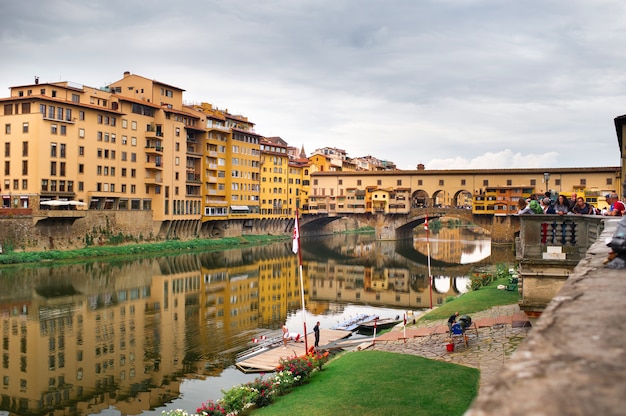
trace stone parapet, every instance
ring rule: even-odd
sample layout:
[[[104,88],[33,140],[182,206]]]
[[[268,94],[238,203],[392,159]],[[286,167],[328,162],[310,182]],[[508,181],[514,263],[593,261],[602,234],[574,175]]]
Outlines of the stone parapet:
[[[512,356],[498,376],[496,381],[480,391],[479,395],[465,416],[582,415],[622,415],[626,406],[626,345],[622,339],[626,331],[626,320],[621,309],[626,295],[626,275],[623,270],[607,269],[603,263],[610,252],[605,240],[614,233],[618,220],[604,220],[605,228],[601,235],[589,249],[544,311],[527,338]]]

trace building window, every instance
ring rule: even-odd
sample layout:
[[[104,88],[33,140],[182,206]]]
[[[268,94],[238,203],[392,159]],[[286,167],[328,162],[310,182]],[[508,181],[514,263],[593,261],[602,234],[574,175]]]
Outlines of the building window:
[[[85,132],[84,128],[79,128],[79,138],[84,138],[85,136]]]
[[[55,143],[51,143],[50,156],[52,157],[56,157],[57,155],[57,144]]]
[[[57,165],[56,161],[52,161],[50,165],[50,175],[52,176],[56,176],[57,169]]]
[[[507,182],[507,186],[512,186],[512,180],[508,179],[507,178],[506,184]]]
[[[422,186],[423,185],[423,181],[422,179],[418,179],[418,186]]]
[[[530,181],[530,185],[532,186],[536,186],[536,181],[535,179],[531,179]]]
[[[51,134],[57,134],[58,126],[56,124],[52,124],[51,127]]]
[[[121,143],[124,145],[128,144],[127,143],[127,136],[123,135],[121,138]]]
[[[22,155],[23,157],[27,157],[28,156],[29,146],[28,142],[26,141],[25,140],[22,144]]]
[[[78,172],[79,174],[83,174],[84,172],[84,164],[79,164],[78,167]]]
[[[28,175],[28,160],[24,160],[23,162],[22,160],[22,175]]]
[[[10,157],[10,142],[6,142],[5,145],[5,149],[4,154],[5,152],[5,157]]]
[[[29,124],[28,122],[24,122],[23,125],[23,133],[28,133],[29,131]]]
[[[80,121],[84,121],[85,119],[85,112],[83,111],[79,111],[79,119]]]
[[[445,180],[441,179],[439,181],[439,186],[444,186],[444,181]]]
[[[607,178],[606,183],[606,185],[612,185],[613,183],[612,178]]]
[[[483,179],[483,186],[489,186],[489,181],[485,179],[484,181]]]
[[[357,181],[357,186],[361,186],[362,185],[362,181],[363,180],[359,179]],[[314,181],[317,182],[317,180]],[[317,186],[317,183],[316,184]]]
[[[465,186],[466,185],[466,181],[465,179],[461,179],[461,186]]]
[[[586,186],[586,179],[582,178],[580,180],[580,185],[582,186]]]
[[[555,179],[555,186],[560,186],[561,184],[561,179]]]
[[[67,131],[66,125],[61,125],[60,128],[60,135],[66,135],[66,131]]]
[[[399,179],[397,181],[397,186],[401,186],[402,185],[402,181],[403,180]]]
[[[79,146],[79,156],[84,156],[85,152],[85,147],[83,146]]]
[[[71,97],[72,102],[79,103],[80,101],[80,96],[77,94],[72,94]]]

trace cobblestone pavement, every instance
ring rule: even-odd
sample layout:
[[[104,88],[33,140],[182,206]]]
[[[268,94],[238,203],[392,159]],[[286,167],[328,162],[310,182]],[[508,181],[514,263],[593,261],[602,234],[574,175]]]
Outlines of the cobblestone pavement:
[[[449,339],[448,334],[437,334],[412,338],[389,341],[377,341],[371,349],[375,350],[418,355],[426,358],[433,359],[474,367],[480,370],[480,389],[494,381],[496,375],[502,368],[505,362],[527,336],[531,327],[513,327],[509,324],[497,324],[490,327],[483,327],[476,330],[472,328],[466,331],[468,338],[467,348],[461,340],[456,340],[454,352],[448,352],[446,346]],[[520,312],[518,305],[506,305],[471,314],[473,323],[482,318],[496,318],[509,315],[513,315]],[[427,325],[417,325],[419,326],[435,326],[446,325],[446,320],[430,321]],[[398,326],[393,331],[402,331],[402,327]]]

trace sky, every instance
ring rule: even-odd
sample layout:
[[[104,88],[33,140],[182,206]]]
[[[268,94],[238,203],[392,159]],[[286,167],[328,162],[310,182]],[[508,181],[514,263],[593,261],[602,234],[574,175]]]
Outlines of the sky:
[[[372,156],[395,163],[399,169],[415,169],[420,162],[428,169],[603,167],[621,165],[613,118],[626,113],[626,2],[620,0],[170,0],[33,0],[0,2],[0,97],[9,96],[9,87],[34,83],[35,75],[43,82],[68,81],[99,88],[121,79],[126,71],[184,89],[186,103],[208,102],[231,113],[246,116],[262,136],[278,136],[310,155],[316,148],[331,147],[345,150],[349,157]]]

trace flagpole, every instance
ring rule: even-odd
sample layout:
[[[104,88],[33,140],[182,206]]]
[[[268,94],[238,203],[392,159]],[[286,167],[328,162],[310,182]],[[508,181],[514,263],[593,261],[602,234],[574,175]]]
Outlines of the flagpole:
[[[295,214],[295,219],[293,249],[294,252],[297,252],[298,256],[300,287],[301,291],[302,313],[303,324],[304,332],[305,352],[308,353],[307,327],[306,326],[306,311],[305,307],[304,286],[303,275],[302,256],[300,246],[300,239],[299,222],[298,218],[299,214],[298,209],[296,209]]]
[[[407,320],[407,316],[408,315],[404,314],[404,328],[403,332],[404,330],[403,336],[406,343],[406,330]]]
[[[425,228],[426,233],[427,247],[428,270],[429,286],[430,308],[431,309],[433,308],[432,297],[432,285],[431,264],[430,247],[429,236],[428,219],[428,215],[426,215],[425,224],[424,228]]]

